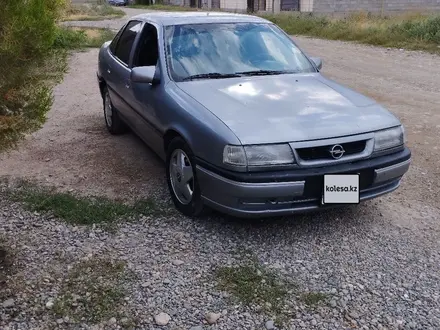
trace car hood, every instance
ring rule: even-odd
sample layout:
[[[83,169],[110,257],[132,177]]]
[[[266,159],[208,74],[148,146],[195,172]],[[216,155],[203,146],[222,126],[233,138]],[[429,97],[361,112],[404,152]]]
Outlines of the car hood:
[[[363,133],[399,125],[399,120],[393,115],[373,100],[340,85],[316,73],[303,75],[289,74],[266,76],[258,76],[223,79],[199,80],[177,83],[178,87],[214,114],[231,129],[243,144],[253,144],[302,141],[343,136]]]

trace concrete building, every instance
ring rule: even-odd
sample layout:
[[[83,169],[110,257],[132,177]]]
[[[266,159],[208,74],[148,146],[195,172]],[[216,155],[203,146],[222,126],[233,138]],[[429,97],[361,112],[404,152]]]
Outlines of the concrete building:
[[[165,0],[165,3],[202,8],[206,8],[221,9],[239,12],[252,11],[267,11],[271,12],[290,11],[295,11],[321,13],[344,13],[356,11],[364,11],[376,13],[385,12],[412,11],[427,11],[440,10],[440,0]]]
[[[313,12],[324,13],[343,13],[355,11],[365,11],[374,13],[387,12],[412,11],[425,11],[440,10],[440,0],[310,0]]]

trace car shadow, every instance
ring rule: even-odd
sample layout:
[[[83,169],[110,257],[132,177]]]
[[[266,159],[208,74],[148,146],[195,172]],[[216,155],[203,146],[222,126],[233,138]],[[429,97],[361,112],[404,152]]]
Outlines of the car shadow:
[[[367,233],[381,228],[386,220],[381,215],[382,202],[374,201],[367,201],[359,205],[319,210],[320,211],[281,217],[274,217],[258,219],[243,219],[232,217],[215,212],[208,216],[201,218],[195,218],[191,219],[193,225],[203,229],[211,236],[215,236],[236,241],[244,245],[248,242],[266,244],[267,242],[292,243],[299,239],[306,237],[315,241],[333,239],[342,241],[345,236],[354,233]]]

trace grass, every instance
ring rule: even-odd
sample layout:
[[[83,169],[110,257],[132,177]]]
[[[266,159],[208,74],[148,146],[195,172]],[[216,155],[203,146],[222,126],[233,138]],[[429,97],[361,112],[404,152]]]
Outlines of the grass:
[[[147,200],[139,201],[131,205],[101,197],[82,197],[76,196],[71,193],[57,192],[52,189],[46,189],[29,186],[25,186],[10,193],[10,198],[15,201],[23,203],[24,207],[29,211],[36,212],[48,213],[71,224],[88,225],[95,224],[110,225],[115,224],[122,218],[126,219],[143,215],[153,215],[158,213],[158,209],[153,200]]]
[[[361,12],[350,15],[345,18],[335,18],[305,14],[284,13],[275,15],[265,14],[261,16],[277,24],[290,35],[304,35],[321,38],[335,40],[355,41],[361,43],[389,47],[403,48],[417,50],[424,50],[436,53],[440,53],[440,15],[434,14],[408,13],[399,15],[387,16],[376,16]]]
[[[112,40],[115,34],[112,30],[104,28],[91,28],[69,27],[60,27],[57,32],[57,35],[54,43],[54,47],[71,50],[77,49],[90,48],[97,48],[101,47],[103,43],[107,41]]]
[[[183,6],[169,5],[160,4],[146,5],[135,4],[133,5],[132,5],[127,6],[131,8],[144,9],[154,10],[163,11],[196,11],[201,9],[188,7]]]
[[[324,293],[318,292],[306,292],[301,295],[300,298],[305,304],[312,307],[324,302],[328,299],[328,295]]]
[[[291,289],[295,288],[294,284],[281,278],[275,273],[267,269],[258,263],[255,257],[247,257],[243,265],[230,267],[219,267],[216,271],[216,275],[220,289],[229,292],[240,302],[246,305],[256,307],[268,316],[275,318],[280,326],[285,322],[285,308],[286,300]]]
[[[100,20],[109,19],[119,18],[125,16],[125,12],[120,9],[115,8],[107,4],[70,4],[67,8],[62,19],[64,21],[96,21]]]
[[[68,317],[77,322],[97,324],[103,321],[106,321],[113,317],[119,319],[128,315],[124,310],[124,299],[127,293],[124,288],[124,283],[130,278],[130,274],[125,270],[125,263],[119,261],[115,262],[104,259],[95,258],[76,264],[69,272],[66,279],[62,282],[61,288],[57,298],[54,302],[53,311],[57,318]]]

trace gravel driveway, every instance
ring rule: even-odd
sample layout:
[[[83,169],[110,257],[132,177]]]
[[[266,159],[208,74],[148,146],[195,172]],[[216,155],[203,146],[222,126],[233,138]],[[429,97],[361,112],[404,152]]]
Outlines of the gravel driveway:
[[[0,234],[8,240],[21,265],[15,277],[20,289],[0,304],[0,329],[39,329],[68,328],[116,329],[127,325],[127,318],[117,314],[96,326],[53,316],[51,302],[58,296],[66,274],[74,265],[97,257],[125,261],[133,275],[122,284],[126,287],[125,300],[117,309],[136,319],[138,329],[263,329],[272,327],[270,317],[257,308],[232,302],[230,294],[218,288],[213,269],[220,266],[240,264],[240,250],[257,257],[260,263],[296,285],[288,294],[285,302],[288,318],[285,329],[440,329],[440,235],[439,208],[440,172],[438,139],[440,127],[440,57],[420,52],[378,48],[341,42],[302,38],[294,38],[310,55],[321,56],[324,61],[324,74],[374,98],[394,112],[406,126],[410,147],[413,152],[413,164],[400,189],[394,194],[347,209],[264,221],[240,221],[215,214],[202,220],[193,220],[176,214],[146,217],[123,224],[115,234],[93,227],[72,226],[53,218],[25,211],[20,205],[0,197]],[[158,158],[132,134],[114,138],[106,132],[95,73],[98,49],[74,54],[70,60],[70,71],[55,89],[55,103],[45,126],[22,143],[18,150],[0,156],[0,176],[25,178],[81,194],[105,195],[129,200],[140,197],[167,196],[163,166]],[[301,298],[309,293],[320,294],[326,298],[314,305]],[[166,313],[171,319],[160,327],[159,313]],[[214,325],[207,325],[206,315],[216,313],[208,317]],[[117,24],[104,21],[97,24]]]

